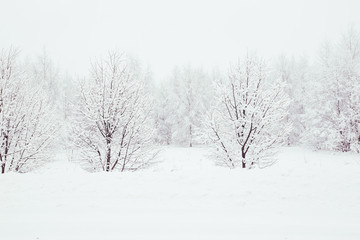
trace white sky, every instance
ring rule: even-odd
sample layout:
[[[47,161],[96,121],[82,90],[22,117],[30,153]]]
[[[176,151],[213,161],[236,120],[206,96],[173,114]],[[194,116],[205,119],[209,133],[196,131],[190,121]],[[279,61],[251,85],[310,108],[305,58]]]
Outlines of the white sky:
[[[360,0],[305,0],[293,1],[289,0],[209,1],[184,0],[180,1],[142,0],[129,0],[121,1],[111,0],[91,1],[61,0],[57,1],[43,0],[0,0],[0,48],[15,46],[20,48],[25,55],[31,56],[41,53],[44,47],[61,69],[82,75],[87,72],[91,58],[103,55],[110,49],[116,49],[127,52],[137,57],[145,64],[150,65],[156,79],[161,79],[169,75],[175,65],[191,64],[208,68],[215,66],[226,66],[238,57],[242,57],[247,50],[256,50],[261,55],[266,57],[275,56],[286,53],[291,54],[312,56],[325,39],[337,39],[351,23],[360,28]]]

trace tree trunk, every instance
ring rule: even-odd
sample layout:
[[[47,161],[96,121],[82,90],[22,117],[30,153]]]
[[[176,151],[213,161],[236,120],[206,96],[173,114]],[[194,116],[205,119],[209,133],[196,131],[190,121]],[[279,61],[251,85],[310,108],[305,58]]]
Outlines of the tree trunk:
[[[106,162],[106,171],[108,172],[110,171],[111,155],[111,144],[110,146],[111,141],[108,139],[106,140],[107,146]]]
[[[5,164],[4,162],[1,166],[1,174],[4,174],[5,172]]]
[[[4,136],[5,142],[5,146],[4,155],[2,161],[3,159],[3,162],[1,166],[1,173],[4,174],[5,172],[5,165],[7,161],[7,158],[9,150],[9,138],[7,133],[6,135]],[[6,132],[8,133],[9,131]]]
[[[190,139],[190,147],[192,147],[192,127],[191,123],[189,127]]]
[[[246,159],[245,161],[246,154],[243,150],[242,153],[242,168],[246,168]]]

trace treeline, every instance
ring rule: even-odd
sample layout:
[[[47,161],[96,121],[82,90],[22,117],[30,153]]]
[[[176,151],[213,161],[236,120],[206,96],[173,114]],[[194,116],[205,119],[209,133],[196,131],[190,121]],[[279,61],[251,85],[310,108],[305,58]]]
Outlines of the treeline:
[[[292,126],[283,142],[288,145],[306,144],[318,149],[341,151],[350,151],[359,152],[360,136],[359,130],[360,112],[359,104],[360,96],[360,36],[358,32],[351,28],[336,41],[323,44],[315,58],[311,63],[306,57],[293,57],[281,56],[269,62],[265,62],[256,56],[246,56],[238,63],[232,64],[227,73],[213,73],[209,74],[197,69],[186,67],[174,72],[167,84],[162,85],[157,98],[157,105],[159,109],[157,118],[159,137],[158,141],[167,144],[171,143],[182,144],[186,141],[188,146],[194,141],[199,144],[204,143],[203,132],[205,120],[197,121],[203,117],[209,119],[206,115],[214,115],[219,105],[226,108],[228,117],[233,118],[230,110],[240,106],[243,112],[248,104],[247,99],[255,90],[252,84],[259,83],[260,88],[265,83],[264,88],[269,91],[272,84],[278,84],[277,89],[283,89],[291,101],[281,106],[286,106],[286,112],[284,120],[278,120],[277,124],[281,125],[285,122]],[[192,104],[192,109],[178,96],[197,95],[201,93]],[[234,95],[232,99],[219,92],[226,84],[230,85],[227,90]],[[284,108],[278,107],[274,112],[282,112]],[[184,130],[179,132],[179,120]],[[232,128],[238,128],[234,122]],[[189,77],[195,74],[199,77]],[[233,99],[240,96],[242,99]],[[193,131],[189,131],[190,127]]]
[[[248,54],[237,62],[230,64],[227,73],[216,71],[210,73],[191,66],[175,68],[171,76],[158,86],[152,82],[151,74],[143,69],[138,62],[118,52],[111,52],[105,57],[93,61],[89,75],[75,80],[57,69],[45,53],[34,61],[20,61],[18,50],[11,48],[0,51],[0,159],[1,173],[12,171],[27,172],[50,160],[60,144],[73,153],[71,157],[89,171],[133,171],[147,166],[156,152],[152,146],[160,144],[176,144],[190,147],[205,144],[213,147],[216,159],[227,166],[247,168],[268,166],[274,163],[274,153],[279,146],[305,144],[319,149],[360,152],[360,34],[352,28],[337,41],[323,45],[315,61],[310,62],[305,58],[280,57],[268,63],[259,56]]]

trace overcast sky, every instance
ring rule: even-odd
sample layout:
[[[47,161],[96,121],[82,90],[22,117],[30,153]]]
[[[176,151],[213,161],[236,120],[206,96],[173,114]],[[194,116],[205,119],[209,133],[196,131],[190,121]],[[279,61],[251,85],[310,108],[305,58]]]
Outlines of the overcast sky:
[[[137,57],[145,64],[150,65],[155,78],[162,79],[170,73],[175,65],[191,64],[208,68],[215,66],[227,66],[229,62],[244,54],[248,50],[257,50],[258,54],[267,57],[283,54],[289,54],[313,56],[323,41],[339,38],[350,24],[360,27],[360,0],[303,0],[295,1],[287,0],[209,1],[184,0],[178,1],[124,0],[103,0],[99,1],[83,0],[61,0],[57,1],[45,0],[1,0],[0,17],[0,48],[15,46],[20,48],[23,54],[31,56],[41,53],[44,46],[52,58],[64,70],[82,75],[87,72],[91,57],[104,55],[110,49],[116,49],[127,52]]]

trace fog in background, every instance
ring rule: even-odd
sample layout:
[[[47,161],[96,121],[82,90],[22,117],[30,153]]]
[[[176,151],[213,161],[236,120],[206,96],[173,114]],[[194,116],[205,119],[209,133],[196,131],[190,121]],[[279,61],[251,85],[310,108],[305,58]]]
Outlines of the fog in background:
[[[192,64],[206,69],[227,67],[229,63],[249,50],[256,50],[259,55],[266,57],[275,57],[281,54],[304,55],[312,59],[322,42],[340,36],[349,25],[360,26],[359,2],[355,0],[302,0],[290,1],[282,0],[268,1],[264,0],[238,1],[205,1],[198,0],[164,1],[127,0],[123,1],[107,0],[98,1],[72,0],[53,1],[43,0],[1,0],[0,29],[0,46],[4,47],[13,46],[21,49],[22,55],[31,56],[42,53],[44,48],[61,69],[81,76],[88,72],[90,61],[94,56],[103,56],[110,48],[124,51],[138,58],[152,70],[154,79],[160,81],[169,75],[175,65]]]

